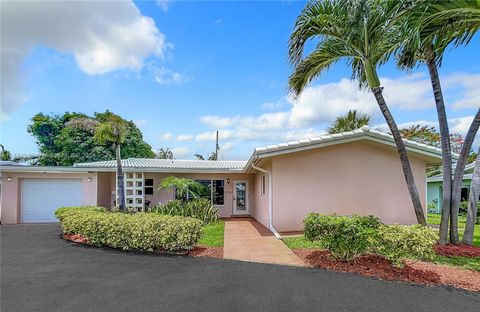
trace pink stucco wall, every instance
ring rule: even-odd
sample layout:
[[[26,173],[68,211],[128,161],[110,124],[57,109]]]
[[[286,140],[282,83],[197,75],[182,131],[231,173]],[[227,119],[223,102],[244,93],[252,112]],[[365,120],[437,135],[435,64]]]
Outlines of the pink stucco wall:
[[[97,205],[97,173],[26,173],[14,172],[2,172],[1,208],[1,220],[2,224],[16,224],[21,222],[21,189],[23,179],[35,178],[36,179],[46,178],[50,179],[57,178],[77,178],[82,179],[83,191],[83,205]],[[88,178],[92,178],[92,182],[88,182]],[[11,181],[6,180],[10,177]],[[55,196],[53,192],[51,196]]]
[[[407,189],[398,155],[395,149],[374,143],[359,141],[281,156],[272,158],[273,184],[273,203],[274,207],[273,222],[277,231],[298,231],[303,229],[302,221],[308,212],[318,212],[324,214],[348,215],[353,214],[378,216],[386,223],[412,224],[416,223],[416,219]],[[425,206],[426,190],[425,161],[416,157],[410,156],[415,179],[424,208]]]
[[[267,174],[262,172],[256,172],[253,179],[254,181],[253,189],[254,197],[254,207],[252,212],[252,216],[263,225],[268,228],[268,196],[269,178]],[[270,159],[262,163],[260,167],[268,171],[270,171],[272,167],[272,163],[271,159]],[[261,182],[262,176],[265,176],[265,193],[263,196],[261,193]]]

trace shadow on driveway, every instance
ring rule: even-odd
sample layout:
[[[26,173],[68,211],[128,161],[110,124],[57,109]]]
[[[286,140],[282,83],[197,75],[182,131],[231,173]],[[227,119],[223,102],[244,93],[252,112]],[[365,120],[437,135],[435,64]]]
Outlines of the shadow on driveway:
[[[227,260],[129,253],[75,245],[59,238],[60,228],[58,224],[1,226],[1,311],[191,311],[436,311],[478,311],[480,295],[443,287],[427,287],[369,279],[353,274],[339,273],[315,269],[261,264]]]

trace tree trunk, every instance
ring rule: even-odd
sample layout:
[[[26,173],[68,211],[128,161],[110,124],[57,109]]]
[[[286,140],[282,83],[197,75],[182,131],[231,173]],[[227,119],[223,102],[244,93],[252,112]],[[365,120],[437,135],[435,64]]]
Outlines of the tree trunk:
[[[118,200],[117,204],[120,212],[125,212],[126,210],[125,197],[125,191],[124,176],[121,163],[120,144],[116,144],[116,151],[117,173],[117,194]]]
[[[440,229],[440,237],[439,244],[446,244],[448,240],[448,224],[450,213],[452,186],[452,166],[451,147],[449,129],[441,86],[437,67],[433,58],[426,62],[429,72],[437,111],[441,141],[442,154],[443,188],[442,205]]]
[[[480,147],[475,162],[474,169],[471,182],[469,200],[469,205],[467,213],[466,222],[462,243],[469,245],[473,245],[473,239],[474,229],[477,213],[478,206],[477,206],[480,194]]]
[[[450,231],[450,242],[453,244],[459,244],[458,225],[458,213],[461,197],[461,189],[465,167],[470,150],[471,150],[474,139],[480,126],[480,107],[472,122],[468,131],[457,162],[453,183],[452,192],[451,214]]]
[[[424,211],[422,207],[416,184],[413,175],[407,152],[404,143],[397,126],[387,106],[382,93],[382,87],[374,87],[372,90],[382,113],[394,138],[398,153],[399,153],[403,171],[407,186],[413,205],[418,224],[426,225],[426,221]]]

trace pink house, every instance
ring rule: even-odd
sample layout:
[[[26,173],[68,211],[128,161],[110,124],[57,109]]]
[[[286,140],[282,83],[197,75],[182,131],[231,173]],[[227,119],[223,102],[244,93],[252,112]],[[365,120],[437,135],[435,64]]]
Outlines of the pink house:
[[[386,223],[412,224],[416,221],[393,138],[387,134],[364,127],[355,131],[256,148],[248,161],[210,161],[188,160],[136,159],[122,160],[126,178],[126,191],[127,205],[141,210],[160,202],[164,202],[175,198],[174,190],[158,189],[161,180],[170,175],[194,179],[209,187],[210,199],[219,210],[222,217],[243,216],[252,216],[275,233],[302,230],[302,221],[307,213],[376,215]],[[70,205],[97,205],[110,208],[115,205],[116,176],[115,160],[86,163],[78,163],[71,167],[52,167],[24,166],[5,163],[0,166],[1,176],[1,220],[3,224],[56,221],[52,213],[59,207]],[[441,149],[405,140],[416,182],[423,204],[426,209],[426,165],[441,162]]]

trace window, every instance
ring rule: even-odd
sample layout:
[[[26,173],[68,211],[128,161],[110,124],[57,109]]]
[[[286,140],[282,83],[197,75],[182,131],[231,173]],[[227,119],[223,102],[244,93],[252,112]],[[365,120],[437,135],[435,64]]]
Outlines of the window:
[[[266,192],[266,176],[264,175],[262,175],[261,180],[261,196],[264,196]]]
[[[461,201],[468,201],[469,199],[469,188],[467,188],[463,187],[461,190]]]
[[[154,193],[154,180],[152,179],[145,179],[145,185],[144,189],[145,195],[153,195]]]
[[[191,200],[192,198],[191,192],[196,193],[197,197],[209,199],[214,205],[224,205],[224,180],[194,180],[201,185],[198,189],[189,191],[186,197],[187,200]],[[183,199],[176,192],[175,199]]]

